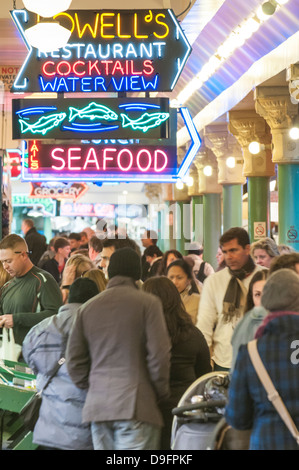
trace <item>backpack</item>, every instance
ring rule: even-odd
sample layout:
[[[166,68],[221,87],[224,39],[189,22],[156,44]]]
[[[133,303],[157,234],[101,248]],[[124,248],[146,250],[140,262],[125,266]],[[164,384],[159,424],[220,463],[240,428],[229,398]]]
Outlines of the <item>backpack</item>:
[[[204,281],[207,277],[204,273],[205,263],[207,262],[203,261],[200,266],[200,268],[198,272],[197,271],[196,276],[197,280],[199,280],[202,284]]]

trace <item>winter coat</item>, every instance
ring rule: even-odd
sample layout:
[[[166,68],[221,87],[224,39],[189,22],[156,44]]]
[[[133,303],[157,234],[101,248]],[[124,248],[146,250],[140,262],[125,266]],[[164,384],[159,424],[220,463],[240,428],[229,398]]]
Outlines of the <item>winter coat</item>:
[[[37,231],[35,227],[32,227],[26,234],[24,238],[27,244],[30,254],[29,256],[31,260],[34,265],[37,265],[41,257],[47,249],[47,244],[45,236],[42,235],[38,232]]]
[[[44,391],[42,395],[42,403],[38,420],[33,433],[33,442],[39,445],[67,450],[92,450],[93,448],[89,426],[82,423],[82,410],[86,396],[86,392],[76,387],[71,380],[67,371],[66,364],[63,364]],[[37,390],[41,390],[47,379],[46,374],[50,372],[63,354],[64,335],[68,336],[76,314],[81,304],[73,303],[62,306],[59,310],[58,314],[44,320],[31,329],[25,338],[23,345],[23,355],[26,362],[37,376]]]
[[[87,302],[80,308],[69,339],[66,358],[68,370],[73,381],[78,386],[89,390],[83,412],[84,422],[123,420],[135,420],[161,426],[163,422],[158,406],[158,401],[167,398],[169,390],[170,351],[171,346],[160,299],[153,295],[139,290],[131,277],[115,276],[108,283],[106,290]]]
[[[267,394],[251,362],[246,345],[241,345],[230,384],[228,403],[226,410],[226,422],[237,430],[248,430],[252,429],[250,443],[250,450],[298,450],[298,445],[272,404],[268,399]],[[257,341],[258,351],[266,369],[298,429],[299,425],[298,375],[298,360],[292,360],[294,344],[297,344],[299,336],[299,313],[295,315],[287,313],[270,320],[265,327],[263,334]]]

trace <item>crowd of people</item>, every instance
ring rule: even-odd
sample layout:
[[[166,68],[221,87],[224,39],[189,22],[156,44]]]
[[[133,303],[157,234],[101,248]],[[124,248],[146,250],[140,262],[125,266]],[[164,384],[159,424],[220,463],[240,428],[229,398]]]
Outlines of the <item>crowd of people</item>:
[[[47,246],[44,237],[37,232],[29,218],[22,223],[23,237],[12,233],[0,241],[1,278],[0,328],[10,333],[9,341],[14,341],[16,360],[27,363],[37,376],[37,389],[41,390],[50,372],[61,357],[65,357],[65,361],[44,391],[40,415],[33,433],[33,441],[42,449],[81,450],[112,450],[131,449],[170,450],[171,444],[172,409],[176,407],[182,395],[195,380],[212,371],[225,371],[231,376],[225,417],[229,425],[238,430],[251,430],[250,449],[292,449],[298,447],[296,442],[270,402],[250,360],[246,345],[256,338],[260,355],[295,422],[299,425],[299,411],[296,394],[297,371],[295,362],[290,360],[292,342],[299,338],[299,254],[286,246],[278,246],[273,239],[267,237],[251,244],[247,231],[239,227],[232,227],[220,237],[216,269],[203,259],[204,250],[200,243],[192,241],[184,255],[175,249],[164,252],[159,249],[156,231],[146,230],[139,241],[122,236],[100,237],[88,227],[83,232],[54,237]]]

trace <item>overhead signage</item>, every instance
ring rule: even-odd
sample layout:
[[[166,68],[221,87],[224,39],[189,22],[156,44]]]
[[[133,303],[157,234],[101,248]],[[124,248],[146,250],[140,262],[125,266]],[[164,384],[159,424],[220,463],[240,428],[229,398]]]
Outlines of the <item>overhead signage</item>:
[[[60,207],[60,216],[73,217],[79,216],[84,217],[96,217],[115,218],[115,207],[113,204],[97,203],[87,203],[76,202],[62,201]]]
[[[49,216],[54,217],[56,214],[57,201],[51,198],[36,198],[32,199],[26,194],[12,194],[12,206],[14,210],[17,207],[23,207],[27,209],[30,208],[42,208],[45,216]]]
[[[30,184],[30,190],[29,197],[34,198],[43,198],[66,199],[71,199],[76,201],[85,194],[88,189],[88,185],[82,182],[78,183],[64,183],[60,184],[56,181],[55,186],[44,183],[34,182]]]
[[[164,139],[170,137],[170,123],[169,100],[165,98],[148,99],[144,98],[137,99],[123,98],[97,98],[93,99],[85,98],[59,99],[19,99],[13,100],[13,139],[91,139],[98,138],[102,135],[107,139],[131,139],[129,138]]]
[[[37,15],[26,10],[12,10],[11,15],[28,49],[28,55],[12,87],[12,91],[21,92],[89,93],[94,92],[157,92],[173,90],[191,52],[191,48],[172,9],[142,9],[138,10],[70,10],[57,14],[52,18],[72,32],[69,41],[65,47],[51,53],[43,53],[27,44],[24,31],[37,23],[40,19]]]
[[[22,180],[27,181],[132,181],[142,181],[147,182],[151,180],[162,181],[169,178],[177,173],[177,165],[176,146],[165,146],[157,144],[149,145],[127,145],[113,144],[107,145],[77,144],[63,144],[59,143],[51,144],[36,140],[30,140],[28,144],[28,156],[24,155],[23,159],[24,163],[22,175]]]
[[[89,143],[57,143],[52,144],[37,140],[23,141],[22,176],[22,181],[65,181],[120,182],[174,182],[185,177],[193,160],[201,145],[201,140],[190,114],[187,108],[179,108],[190,136],[191,143],[181,164],[178,167],[177,158],[176,139],[171,138],[166,146],[163,140],[157,143],[149,140],[133,144],[129,141],[120,142],[115,140],[107,141],[103,140],[97,145],[93,140]]]

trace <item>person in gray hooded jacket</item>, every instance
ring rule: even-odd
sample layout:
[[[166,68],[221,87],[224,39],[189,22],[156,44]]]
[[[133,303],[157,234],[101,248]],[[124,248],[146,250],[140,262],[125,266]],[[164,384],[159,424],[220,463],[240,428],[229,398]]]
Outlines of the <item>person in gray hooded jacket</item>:
[[[82,424],[82,410],[86,396],[86,391],[80,389],[74,385],[70,378],[65,364],[63,364],[43,392],[39,418],[36,424],[33,435],[33,442],[39,445],[39,449],[50,450],[92,450],[93,448],[89,424]],[[37,390],[41,390],[47,379],[47,375],[54,367],[57,362],[64,354],[66,342],[78,309],[85,302],[99,293],[98,287],[92,280],[85,278],[77,278],[70,288],[68,303],[60,308],[58,314],[44,320],[32,328],[27,334],[23,343],[23,355],[26,362],[37,376]]]

